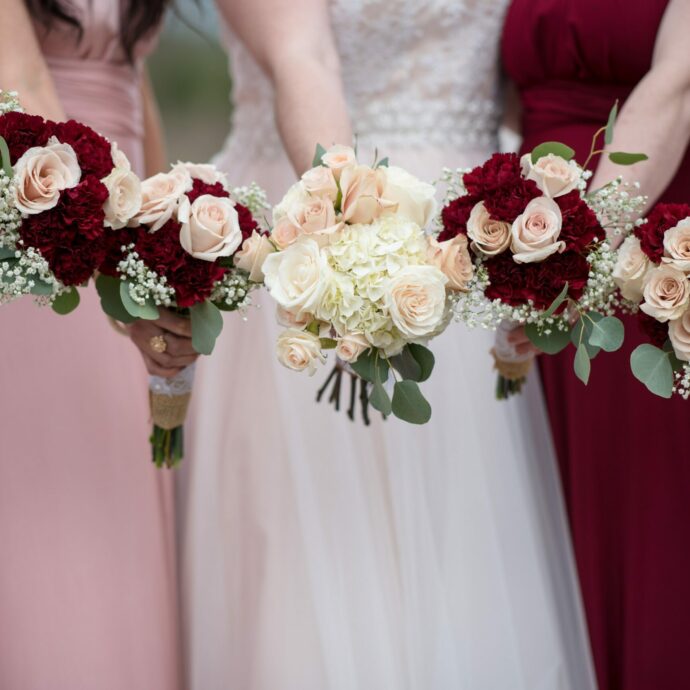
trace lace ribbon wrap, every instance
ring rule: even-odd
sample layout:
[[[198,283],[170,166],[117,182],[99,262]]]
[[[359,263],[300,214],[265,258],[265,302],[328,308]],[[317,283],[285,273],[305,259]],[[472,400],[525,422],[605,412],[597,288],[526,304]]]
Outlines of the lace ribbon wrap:
[[[532,366],[534,359],[534,354],[530,352],[526,354],[519,354],[513,344],[509,342],[508,337],[511,332],[520,326],[511,322],[503,321],[499,326],[496,332],[496,338],[494,347],[491,351],[494,361],[494,367],[502,377],[510,381],[519,381],[524,379],[528,374]]]
[[[172,430],[182,426],[185,421],[190,402],[196,365],[192,363],[176,376],[171,378],[165,378],[152,375],[149,380],[149,395],[152,418],[153,423],[158,427],[165,430]]]

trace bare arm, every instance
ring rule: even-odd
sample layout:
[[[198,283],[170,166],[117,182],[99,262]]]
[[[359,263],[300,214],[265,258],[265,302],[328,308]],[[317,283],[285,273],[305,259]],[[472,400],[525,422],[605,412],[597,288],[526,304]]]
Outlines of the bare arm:
[[[690,140],[690,64],[687,34],[690,23],[690,0],[670,0],[659,30],[651,69],[634,90],[622,109],[617,123],[613,144],[606,149],[647,153],[649,160],[624,169],[603,158],[592,183],[592,189],[599,188],[622,173],[628,181],[639,180],[643,192],[650,197],[650,206],[658,199],[675,175]]]
[[[40,48],[30,16],[22,0],[2,0],[2,21],[0,21],[0,86],[6,90],[15,90],[19,92],[21,102],[27,112],[41,115],[47,118],[59,121],[65,119],[64,111],[59,101],[55,87]]]
[[[145,172],[147,177],[156,174],[165,170],[168,162],[160,114],[148,73],[144,72],[142,77],[141,88],[143,106],[144,128],[144,142]]]
[[[294,167],[299,174],[310,167],[315,147],[318,142],[327,147],[334,143],[349,144],[353,138],[340,73],[340,65],[332,31],[327,0],[217,0],[218,8],[273,83],[276,95],[276,119],[283,142]]]

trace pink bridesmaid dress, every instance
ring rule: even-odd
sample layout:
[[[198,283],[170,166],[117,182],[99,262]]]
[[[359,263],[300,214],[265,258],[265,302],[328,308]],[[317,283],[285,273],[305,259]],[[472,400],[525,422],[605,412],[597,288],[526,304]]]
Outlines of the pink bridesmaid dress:
[[[146,379],[141,359],[129,340],[115,333],[100,310],[94,289],[82,290],[82,307],[67,318],[36,307],[28,300],[0,307],[0,682],[2,690],[176,690],[181,687],[180,674],[171,474],[156,470],[149,460]],[[119,41],[119,0],[73,0],[85,30],[81,42],[69,27],[59,26],[48,34],[36,28],[66,112],[119,143],[139,173],[143,172],[143,122],[137,70],[127,62]],[[150,44],[138,47],[142,58]]]

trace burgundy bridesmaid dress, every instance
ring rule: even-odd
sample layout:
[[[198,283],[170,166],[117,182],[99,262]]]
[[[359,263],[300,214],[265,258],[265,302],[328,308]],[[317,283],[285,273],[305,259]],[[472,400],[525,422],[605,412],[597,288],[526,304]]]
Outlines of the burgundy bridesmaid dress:
[[[572,352],[541,359],[542,379],[560,464],[599,683],[602,690],[677,690],[690,687],[690,453],[686,432],[690,417],[690,401],[661,399],[650,394],[629,372],[629,354],[643,339],[633,320],[626,322],[627,341],[620,352],[595,359],[588,388],[581,384],[572,373]],[[521,92],[525,152],[544,140],[559,140],[575,148],[580,163],[587,157],[593,133],[604,123],[616,98],[623,102],[650,68],[656,35],[668,0],[514,0],[506,19],[502,46],[505,68]],[[682,167],[660,200],[671,202],[690,202],[690,155],[686,154]]]

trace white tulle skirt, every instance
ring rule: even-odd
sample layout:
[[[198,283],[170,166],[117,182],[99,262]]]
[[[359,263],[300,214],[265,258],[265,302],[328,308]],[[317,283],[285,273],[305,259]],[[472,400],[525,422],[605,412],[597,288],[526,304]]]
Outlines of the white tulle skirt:
[[[263,294],[245,320],[230,314],[213,356],[199,363],[185,467],[181,476],[181,524],[189,679],[192,690],[589,690],[595,687],[557,475],[538,380],[532,378],[522,398],[496,403],[490,350],[493,335],[456,324],[432,344],[438,366],[423,388],[433,407],[432,422],[421,428],[375,418],[368,429],[314,399],[329,369],[312,378],[283,369],[275,360],[274,345],[278,330],[271,301]],[[257,180],[275,202],[295,179],[287,161],[241,163],[230,153],[218,161],[237,181]],[[424,152],[394,155],[392,160],[431,182],[445,165],[465,166],[477,163],[486,153]]]

